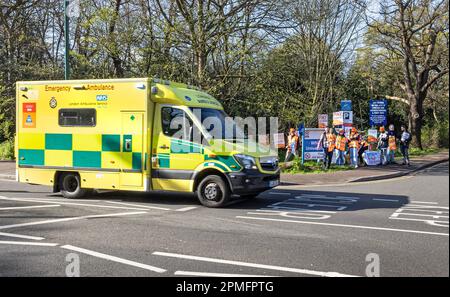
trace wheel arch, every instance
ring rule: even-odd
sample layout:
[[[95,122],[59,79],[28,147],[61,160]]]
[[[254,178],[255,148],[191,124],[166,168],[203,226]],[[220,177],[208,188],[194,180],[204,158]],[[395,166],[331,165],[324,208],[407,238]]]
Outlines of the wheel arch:
[[[80,184],[81,182],[81,177],[79,172],[75,171],[59,171],[59,170],[55,172],[54,179],[53,188],[53,192],[56,193],[61,191],[60,184],[60,180],[63,175],[69,173],[78,175],[80,178]]]
[[[215,175],[219,176],[223,179],[230,190],[231,190],[231,181],[230,181],[228,176],[223,172],[216,168],[206,168],[202,170],[195,173],[193,177],[194,183],[193,181],[193,186],[192,190],[193,192],[197,191],[197,189],[200,183],[203,179],[204,178],[209,175]]]

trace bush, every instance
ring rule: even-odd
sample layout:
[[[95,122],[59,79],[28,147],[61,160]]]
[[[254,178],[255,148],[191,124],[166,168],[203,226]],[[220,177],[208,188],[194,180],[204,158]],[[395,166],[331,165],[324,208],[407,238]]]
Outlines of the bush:
[[[0,160],[13,160],[14,158],[14,142],[13,140],[9,140],[0,144]]]
[[[449,123],[446,121],[432,126],[427,126],[423,127],[422,134],[422,140],[423,146],[427,148],[431,147],[438,148],[449,148]]]

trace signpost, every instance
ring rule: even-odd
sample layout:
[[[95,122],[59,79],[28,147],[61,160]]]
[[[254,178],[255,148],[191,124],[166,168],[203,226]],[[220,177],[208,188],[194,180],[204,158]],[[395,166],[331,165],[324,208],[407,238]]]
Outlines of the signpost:
[[[341,111],[352,111],[352,101],[350,100],[341,100]]]
[[[70,78],[70,51],[69,40],[70,36],[69,31],[69,12],[68,14],[69,8],[69,0],[64,0],[64,29],[65,47],[64,64],[64,68],[65,80],[71,79]]]
[[[302,165],[304,161],[313,160],[323,159],[323,151],[321,148],[317,149],[318,144],[322,134],[323,134],[324,130],[320,128],[306,128],[302,136]]]
[[[387,124],[388,100],[384,99],[380,99],[382,100],[370,100],[369,105],[369,122],[370,126],[386,126]]]
[[[344,111],[342,112],[343,116],[343,126],[346,127],[352,127],[353,125],[353,112],[351,111]]]

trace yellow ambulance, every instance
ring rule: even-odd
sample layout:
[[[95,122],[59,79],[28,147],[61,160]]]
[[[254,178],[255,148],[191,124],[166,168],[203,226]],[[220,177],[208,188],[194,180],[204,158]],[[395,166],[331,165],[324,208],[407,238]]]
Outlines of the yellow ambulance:
[[[245,149],[245,140],[240,142],[230,139],[211,138],[202,123],[202,116],[213,117],[223,122],[226,116],[222,106],[216,99],[195,87],[158,79],[143,78],[136,79],[18,82],[16,88],[17,99],[16,138],[17,181],[26,183],[52,186],[55,193],[60,191],[65,198],[80,198],[95,189],[138,191],[161,191],[196,192],[200,202],[207,207],[220,207],[226,205],[232,196],[252,197],[279,184],[278,158],[275,152],[259,146],[252,152]],[[188,139],[176,137],[176,129],[171,124],[175,118],[185,118],[200,134],[200,140],[194,141],[191,130]],[[233,143],[232,149],[224,150],[224,144]],[[200,116],[193,110],[201,110]]]

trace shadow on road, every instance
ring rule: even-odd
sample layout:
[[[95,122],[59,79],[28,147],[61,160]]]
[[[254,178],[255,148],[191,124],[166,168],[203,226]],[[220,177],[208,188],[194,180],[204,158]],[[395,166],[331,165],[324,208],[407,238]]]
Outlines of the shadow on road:
[[[303,190],[281,190],[273,189],[259,195],[258,197],[251,199],[241,199],[236,196],[226,208],[230,209],[253,210],[263,208],[276,210],[297,211],[313,210],[318,211],[356,211],[366,209],[386,209],[390,208],[395,209],[399,208],[409,203],[409,197],[400,195],[385,195],[366,193],[358,193],[325,191]],[[157,204],[163,206],[201,206],[197,199],[195,194],[189,193],[155,192],[151,193],[131,192],[119,192],[109,191],[95,194],[85,198],[86,199],[105,201],[118,201],[125,203]],[[59,194],[54,194],[50,197],[59,197]]]

